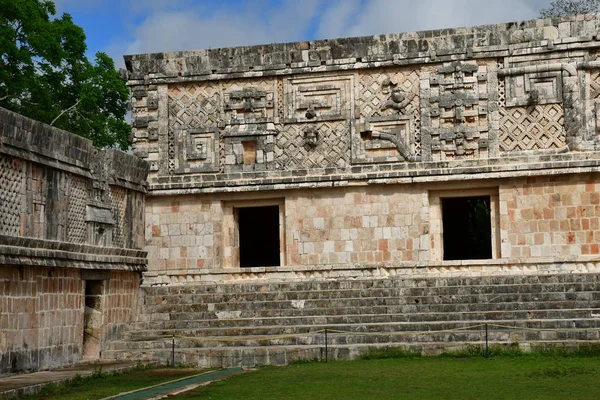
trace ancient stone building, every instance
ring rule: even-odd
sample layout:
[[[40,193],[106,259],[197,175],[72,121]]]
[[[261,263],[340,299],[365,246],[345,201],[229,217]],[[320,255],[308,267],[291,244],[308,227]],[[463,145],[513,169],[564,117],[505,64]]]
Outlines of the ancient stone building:
[[[146,163],[133,156],[117,151],[95,149],[89,140],[29,119],[0,108],[0,374],[52,368],[74,363],[84,359],[97,359],[110,341],[120,337],[120,333],[135,321],[141,273],[147,267],[143,228]]]
[[[111,350],[115,355],[167,358],[171,341],[160,341],[160,335],[182,334],[178,359],[201,364],[237,364],[284,363],[295,357],[314,357],[323,349],[323,337],[309,333],[324,328],[383,335],[333,335],[329,350],[337,357],[351,357],[370,345],[407,344],[423,349],[481,342],[481,332],[401,336],[398,332],[450,330],[489,321],[533,330],[495,329],[493,341],[554,342],[598,339],[600,207],[599,178],[600,21],[596,15],[569,18],[308,42],[125,56],[134,109],[135,153],[150,164],[145,223],[148,269],[143,275],[143,314],[131,337],[147,341],[123,342]],[[268,340],[269,335],[299,334],[307,336]],[[564,328],[568,331],[539,332],[537,328]]]
[[[119,153],[94,151],[88,142],[4,112],[0,177],[1,236],[0,261],[4,292],[19,294],[0,297],[1,370],[28,367],[24,360],[41,367],[52,365],[46,354],[69,354],[64,362],[77,360],[89,345],[104,358],[170,359],[175,336],[175,361],[201,365],[237,365],[284,364],[293,359],[323,357],[326,343],[328,357],[352,358],[371,346],[403,345],[429,352],[483,342],[482,324],[489,324],[491,343],[549,344],[600,340],[600,247],[600,121],[597,116],[600,102],[600,20],[590,15],[556,20],[542,20],[477,27],[271,45],[125,56],[133,99],[134,153],[149,163],[148,188],[143,217],[144,167]],[[101,329],[100,344],[84,341],[83,332]],[[68,290],[74,302],[62,303],[53,294]],[[136,310],[137,270],[143,272]],[[87,319],[81,307],[85,297],[90,300]],[[138,226],[145,220],[145,243]],[[93,307],[102,293],[102,310]]]

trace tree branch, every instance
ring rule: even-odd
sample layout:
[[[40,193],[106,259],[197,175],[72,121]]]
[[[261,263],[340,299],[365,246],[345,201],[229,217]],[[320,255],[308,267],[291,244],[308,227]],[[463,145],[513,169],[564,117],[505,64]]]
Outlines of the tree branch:
[[[66,113],[73,111],[78,105],[82,100],[83,99],[79,99],[75,104],[68,108],[62,111],[50,124],[52,126],[54,126],[54,123],[61,117]]]

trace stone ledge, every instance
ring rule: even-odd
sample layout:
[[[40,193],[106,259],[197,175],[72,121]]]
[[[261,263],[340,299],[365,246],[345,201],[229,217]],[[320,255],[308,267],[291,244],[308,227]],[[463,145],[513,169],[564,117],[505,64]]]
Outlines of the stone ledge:
[[[17,247],[25,249],[58,251],[72,253],[86,253],[91,255],[110,256],[138,258],[146,258],[147,252],[143,250],[115,247],[107,247],[48,240],[25,237],[19,237],[0,235],[0,246],[5,247]]]
[[[145,271],[147,262],[146,258],[127,257],[114,255],[106,255],[78,253],[56,250],[15,247],[0,245],[0,264],[9,265],[31,265],[55,267],[65,267],[87,269],[105,269]]]
[[[351,167],[347,169],[338,169],[330,168],[310,170],[284,171],[273,171],[266,173],[255,173],[210,174],[191,176],[160,177],[149,182],[149,195],[164,195],[231,192],[262,191],[303,188],[332,187],[355,185],[416,183],[421,182],[459,181],[573,174],[600,172],[600,160],[598,151],[590,153],[579,153],[571,158],[561,155],[544,157],[530,163],[524,157],[521,164],[500,164],[508,159],[472,160],[461,162],[443,162],[392,164],[383,165],[381,169],[373,165]]]
[[[311,267],[300,266],[218,269],[200,269],[196,271],[182,270],[171,270],[164,274],[153,271],[144,272],[143,286],[197,284],[215,284],[247,282],[287,282],[305,280],[364,279],[392,277],[396,276],[410,278],[433,277],[458,277],[508,275],[600,273],[600,260],[596,257],[567,257],[561,258],[541,257],[537,259],[514,259],[476,260],[398,263],[320,265]]]

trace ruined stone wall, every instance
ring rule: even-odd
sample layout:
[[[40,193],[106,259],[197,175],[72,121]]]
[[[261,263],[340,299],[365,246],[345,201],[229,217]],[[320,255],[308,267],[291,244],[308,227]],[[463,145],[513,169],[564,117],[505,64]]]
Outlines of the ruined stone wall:
[[[51,368],[79,361],[82,356],[87,328],[84,315],[86,301],[86,285],[103,281],[99,305],[101,332],[98,343],[103,344],[133,321],[136,310],[140,272],[146,269],[143,228],[146,164],[135,157],[113,150],[95,149],[89,140],[29,119],[0,108],[0,303],[0,374]]]
[[[202,280],[324,276],[324,270],[352,269],[351,276],[367,276],[374,266],[400,271],[454,273],[468,264],[467,273],[511,263],[519,272],[532,269],[527,263],[554,263],[569,257],[585,262],[595,253],[594,197],[587,190],[596,185],[600,159],[598,111],[600,72],[599,18],[593,15],[464,28],[258,46],[125,56],[133,102],[134,152],[150,164],[146,235],[150,260],[145,284],[164,284]],[[443,205],[446,198],[484,198],[490,203],[491,251],[479,261],[446,259],[443,247],[452,231],[444,226]],[[280,264],[271,269],[241,268],[238,213],[245,207],[277,206],[280,214]]]

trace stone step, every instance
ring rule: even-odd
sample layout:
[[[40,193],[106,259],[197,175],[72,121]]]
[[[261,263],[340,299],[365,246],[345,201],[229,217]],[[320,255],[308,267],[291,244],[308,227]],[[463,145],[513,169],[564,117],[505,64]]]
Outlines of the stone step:
[[[175,364],[196,365],[201,368],[212,367],[253,367],[265,365],[286,365],[292,362],[302,360],[325,360],[325,347],[320,345],[307,346],[299,345],[287,345],[285,346],[246,346],[207,348],[176,348],[175,355]],[[150,350],[138,349],[116,350],[108,350],[103,352],[103,358],[110,359],[133,360],[152,360],[163,363],[171,362],[172,353],[170,348]],[[455,342],[395,343],[391,345],[418,352],[426,354],[439,354],[445,351],[454,351],[464,349],[467,345],[484,348],[485,343],[481,338],[475,341],[467,342]],[[329,360],[350,360],[358,358],[361,354],[371,349],[389,347],[391,343],[366,343],[368,344],[327,345],[327,355]],[[530,342],[520,341],[518,345],[527,351],[532,346],[575,346],[579,344],[587,344],[590,340],[539,340]],[[490,340],[489,345],[512,345],[516,342],[511,338],[505,340]]]
[[[430,342],[451,343],[455,342],[470,343],[485,340],[485,332],[483,326],[475,327],[471,330],[455,330],[470,325],[444,324],[423,326],[400,326],[388,327],[391,331],[381,331],[383,326],[365,326],[363,333],[354,327],[354,331],[345,331],[343,326],[328,329],[327,341],[328,345],[371,344],[426,343]],[[525,324],[519,324],[519,328],[511,329],[489,325],[488,336],[490,341],[533,342],[543,340],[579,340],[598,341],[599,335],[600,321],[576,320],[574,321],[529,321]],[[175,338],[175,349],[196,348],[211,348],[249,346],[325,346],[325,334],[321,331],[323,327],[316,326],[298,329],[294,332],[282,332],[270,335],[220,336],[183,336]],[[110,344],[110,350],[151,350],[172,348],[172,338],[156,338],[146,340],[116,341]]]
[[[192,341],[208,339],[202,344],[215,345],[213,340],[217,339],[241,341],[262,336],[271,341],[268,337],[277,337],[291,335],[305,335],[307,336],[286,338],[282,340],[305,341],[307,337],[313,337],[312,332],[328,329],[333,332],[338,331],[382,335],[391,334],[400,332],[404,333],[428,331],[432,335],[487,323],[493,325],[519,326],[534,330],[543,329],[579,329],[600,328],[600,318],[583,318],[579,319],[532,319],[516,323],[510,320],[488,321],[461,321],[409,323],[401,322],[367,323],[358,325],[352,324],[330,324],[322,325],[318,324],[286,326],[264,326],[220,328],[177,329],[148,331],[127,331],[123,339],[138,343],[161,338],[177,337],[179,341]],[[469,331],[458,331],[452,333],[465,334]],[[480,327],[476,330],[484,329]]]
[[[598,284],[594,282],[570,284],[561,283],[485,286],[462,287],[400,288],[376,288],[300,291],[253,292],[231,293],[218,294],[210,293],[153,295],[145,294],[144,303],[146,308],[162,305],[170,305],[241,302],[270,301],[287,301],[345,298],[380,297],[416,297],[455,296],[542,293],[554,292],[559,293],[576,291],[581,292],[592,292],[597,290]]]
[[[421,304],[388,306],[342,307],[311,308],[242,310],[221,313],[217,313],[213,311],[180,313],[160,313],[148,314],[139,316],[140,320],[149,323],[156,321],[175,321],[219,319],[224,320],[228,319],[251,318],[259,319],[281,317],[315,317],[339,315],[348,315],[369,314],[373,315],[392,314],[427,314],[436,313],[454,315],[472,312],[499,312],[520,310],[525,311],[562,310],[581,309],[598,310],[595,314],[600,313],[600,301],[582,301],[575,300],[571,301],[544,302],[500,303],[481,303],[457,305],[453,304]]]
[[[343,314],[337,313],[330,315],[315,316],[267,317],[255,318],[251,317],[232,319],[193,319],[187,320],[181,319],[136,323],[134,327],[136,331],[151,330],[186,329],[203,328],[263,326],[281,326],[319,324],[351,324],[397,322],[471,321],[486,320],[525,320],[533,318],[538,319],[554,319],[589,318],[593,315],[600,315],[600,309],[559,309],[528,311],[522,310],[489,311],[485,312],[441,313],[408,313],[354,314]]]
[[[506,294],[451,296],[418,296],[346,298],[270,301],[211,303],[181,304],[160,304],[145,312],[162,313],[184,313],[189,312],[194,313],[206,311],[222,312],[227,311],[289,309],[313,309],[326,308],[387,306],[424,305],[471,305],[476,304],[538,302],[557,302],[570,300],[589,301],[600,300],[600,292],[553,292]]]
[[[480,277],[430,278],[419,278],[389,277],[378,279],[364,279],[330,280],[324,281],[314,280],[291,282],[277,282],[264,283],[258,282],[242,283],[197,283],[174,287],[170,286],[156,287],[145,287],[144,291],[150,296],[184,294],[205,294],[248,293],[288,291],[311,291],[349,289],[398,288],[464,287],[496,287],[504,285],[513,285],[543,283],[587,283],[600,281],[599,277],[595,274],[549,274],[547,275],[504,275]]]

